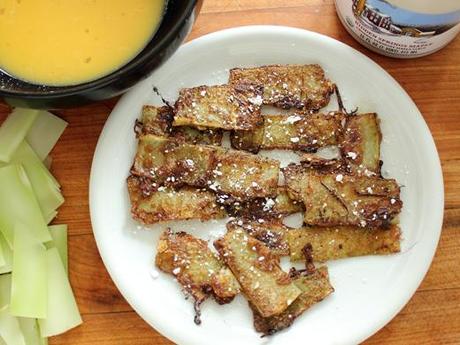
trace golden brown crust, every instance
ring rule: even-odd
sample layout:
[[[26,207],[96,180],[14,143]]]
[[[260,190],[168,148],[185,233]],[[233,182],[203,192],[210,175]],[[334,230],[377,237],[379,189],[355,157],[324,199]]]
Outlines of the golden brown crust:
[[[305,172],[306,168],[302,165],[292,163],[287,166],[281,169],[284,177],[286,189],[289,197],[293,200],[303,203],[303,198],[302,191],[306,182],[307,176]]]
[[[299,229],[291,229],[287,234],[287,240],[289,244],[291,261],[300,261],[304,259],[302,251],[306,245],[311,245],[312,250],[311,253],[313,260],[319,262],[357,256],[370,255],[385,255],[399,252],[401,232],[397,225],[393,225],[388,229],[367,229],[355,227],[343,226],[326,228],[324,227],[307,227]]]
[[[184,232],[173,233],[167,229],[162,235],[158,244],[155,262],[158,268],[167,273],[173,274],[186,292],[193,296],[193,297],[199,304],[212,295],[220,303],[229,303],[239,292],[239,285],[236,279],[228,269],[215,254],[211,252],[206,241],[194,237]]]
[[[302,203],[292,199],[290,197],[286,186],[279,186],[278,189],[278,193],[274,201],[275,203],[272,209],[272,213],[276,214],[280,214],[284,216],[304,211],[304,206]],[[267,203],[265,203],[265,207],[267,207]]]
[[[243,218],[239,218],[229,222],[226,228],[235,230],[240,229],[246,231],[249,235],[262,242],[268,247],[273,254],[280,256],[285,256],[289,255],[289,246],[287,240],[287,233],[290,229],[282,224],[280,221],[271,220],[271,221],[262,220],[262,219],[256,221]]]
[[[339,175],[329,174],[330,175],[321,176],[319,181],[311,180],[313,184],[320,184],[346,208],[347,212],[346,221],[347,225],[356,225],[362,227],[377,228],[390,226],[392,220],[400,213],[402,206],[402,202],[400,198],[400,188],[395,179],[386,179],[374,177],[360,176],[351,176],[343,175],[342,181],[337,181]],[[323,207],[314,200],[311,204],[315,207]],[[306,204],[306,209],[310,208]]]
[[[341,113],[330,113],[326,114],[297,112],[289,115],[265,115],[263,124],[252,131],[234,131],[231,136],[232,147],[236,149],[245,150],[256,153],[260,150],[269,150],[276,149],[315,152],[321,147],[337,145],[340,141],[342,134],[342,123],[345,119],[345,115]]]
[[[279,176],[279,162],[275,160],[239,151],[222,149],[216,149],[216,165],[212,172],[211,184],[211,188],[217,192],[223,194],[229,194],[241,200],[245,200],[250,199],[276,195]]]
[[[180,90],[179,97],[175,104],[175,113],[173,126],[190,126],[200,128],[219,128],[229,130],[249,130],[254,128],[261,123],[262,119],[260,111],[261,103],[257,100],[262,99],[263,87],[256,84],[241,84],[235,85],[201,86],[192,88],[188,88]]]
[[[152,134],[160,136],[166,136],[170,134],[171,130],[171,125],[173,118],[173,109],[167,106],[163,106],[159,107],[148,105],[144,105],[142,109],[141,125],[142,123],[141,132],[143,134]]]
[[[279,162],[274,160],[238,151],[225,149],[220,147],[204,145],[193,145],[153,135],[140,136],[138,149],[133,167],[131,171],[133,175],[146,177],[152,179],[157,186],[176,186],[187,185],[211,190],[217,193],[230,195],[239,200],[263,197],[274,196],[276,192],[279,172]]]
[[[163,136],[173,138],[177,140],[192,144],[215,145],[221,145],[223,133],[220,129],[215,129],[199,130],[195,128],[186,126],[180,127],[172,127],[172,124],[174,116],[173,109],[167,106],[157,107],[149,105],[143,105],[142,116],[140,131],[141,135],[151,134],[159,136]]]
[[[375,174],[380,176],[380,169],[381,165],[380,158],[380,145],[382,136],[380,129],[379,120],[376,113],[369,113],[348,117],[344,132],[343,141],[340,146],[342,155],[349,168],[349,170],[357,174],[371,175]]]
[[[170,137],[178,140],[192,144],[205,145],[213,145],[220,146],[222,143],[223,131],[219,129],[213,129],[199,130],[195,128],[186,126],[179,127],[174,127],[172,128]]]
[[[217,204],[215,196],[212,192],[191,187],[185,187],[175,190],[169,187],[155,188],[151,188],[151,180],[131,175],[127,180],[128,190],[131,203],[131,213],[133,218],[145,224],[152,224],[164,221],[177,220],[199,219],[203,221],[211,219],[216,219],[223,218],[227,215],[222,205]]]
[[[287,109],[292,108],[312,110],[320,109],[329,103],[330,96],[334,90],[334,86],[332,82],[325,78],[324,71],[319,65],[315,64],[309,65],[272,65],[250,68],[235,68],[230,70],[230,76],[229,81],[231,84],[248,83],[254,83],[264,86],[263,103]]]
[[[258,198],[247,201],[239,201],[224,199],[222,202],[228,214],[234,217],[239,217],[251,219],[261,219],[265,220],[270,219],[280,219],[285,216],[304,211],[304,207],[302,202],[291,199],[288,194],[287,190],[285,186],[278,186],[276,196],[272,197]],[[219,197],[218,200],[222,200]]]
[[[292,163],[281,169],[284,177],[286,190],[289,197],[293,200],[303,203],[303,197],[302,193],[307,184],[309,175],[330,174],[346,174],[342,160],[332,159],[326,159],[310,154],[304,154],[301,158],[301,164]]]
[[[221,257],[234,274],[241,286],[242,290],[245,295],[263,317],[268,317],[280,313],[286,309],[301,293],[300,289],[296,287],[287,273],[281,270],[279,263],[279,257],[273,254],[263,243],[248,235],[245,230],[239,229],[234,229],[230,227],[225,235],[213,243]]]
[[[262,333],[265,335],[272,335],[275,333],[291,326],[295,320],[299,316],[313,305],[321,301],[335,291],[330,282],[327,267],[322,267],[308,275],[301,275],[293,280],[298,288],[303,292],[283,313],[271,317],[265,318],[260,315],[256,309],[252,306],[254,321],[254,326],[257,331]]]
[[[373,228],[388,227],[396,216],[401,212],[402,202],[400,198],[400,187],[394,179],[386,179],[375,177],[348,175],[341,172],[329,172],[321,173],[301,165],[291,165],[283,170],[290,197],[296,200],[301,200],[305,206],[304,222],[308,225],[328,226],[345,225],[350,225]]]
[[[216,147],[201,145],[193,145],[162,137],[153,135],[144,135],[139,137],[139,141],[138,148],[131,173],[134,175],[141,176],[152,179],[157,186],[167,185],[168,186],[179,186],[184,184],[197,187],[201,187],[205,186],[215,165],[215,151]]]
[[[264,133],[265,129],[263,124],[255,127],[253,130],[247,131],[232,131],[230,136],[230,140],[232,148],[239,150],[244,150],[255,154],[259,152],[261,144],[263,141]]]

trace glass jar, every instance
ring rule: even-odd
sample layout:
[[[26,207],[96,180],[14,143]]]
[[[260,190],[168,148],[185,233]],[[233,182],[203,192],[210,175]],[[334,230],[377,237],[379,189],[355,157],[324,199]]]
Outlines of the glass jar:
[[[415,58],[430,54],[442,48],[455,38],[460,30],[460,0],[335,0],[336,9],[339,17],[346,29],[355,39],[368,48],[383,55],[399,58]]]

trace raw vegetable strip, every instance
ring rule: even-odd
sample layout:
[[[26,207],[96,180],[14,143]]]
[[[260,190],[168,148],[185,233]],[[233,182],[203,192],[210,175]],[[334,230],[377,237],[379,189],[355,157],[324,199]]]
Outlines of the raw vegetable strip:
[[[55,217],[56,219],[57,214],[58,214],[57,210],[52,211],[51,213],[44,217],[44,219],[46,223],[47,224],[51,223],[51,222]]]
[[[52,175],[32,149],[27,142],[23,141],[11,158],[11,162],[14,163],[21,164],[24,168],[30,181],[35,195],[39,203],[42,213],[45,218],[54,212],[64,201],[64,199],[60,191],[58,182]]]
[[[2,248],[4,260],[4,265],[0,266],[0,274],[9,273],[11,272],[12,268],[13,257],[13,253],[11,249],[5,239],[2,233],[0,231],[0,247]]]
[[[26,225],[18,223],[15,227],[15,234],[13,254],[13,264],[11,294],[11,311],[12,315],[16,316],[38,318],[43,318],[47,317],[47,275],[46,248],[28,230]]]
[[[0,243],[0,267],[2,267],[6,265],[6,260],[4,254],[3,246]]]
[[[11,289],[11,274],[4,274],[0,275],[0,309],[8,305],[9,305],[10,301]]]
[[[54,241],[47,243],[47,247],[50,248],[55,247],[58,251],[62,260],[64,267],[68,274],[68,258],[67,235],[67,225],[63,224],[59,225],[52,225],[48,227],[51,235]]]
[[[9,162],[12,155],[23,140],[36,118],[39,112],[38,110],[16,108],[3,123],[0,128],[0,161]]]
[[[81,324],[82,320],[68,279],[58,252],[57,248],[49,248],[46,253],[47,261],[48,289],[48,296],[53,297],[48,299],[48,313],[47,318],[38,320],[42,337],[54,336],[62,333]]]
[[[41,337],[37,319],[29,318],[18,318],[20,328],[22,332],[25,339],[26,345],[43,345],[47,344],[47,339]]]
[[[0,337],[5,341],[7,345],[27,345],[24,337],[20,328],[19,323],[17,318],[11,315],[8,304],[0,309]]]
[[[46,242],[52,240],[43,217],[29,180],[22,166],[15,164],[0,168],[0,229],[9,245],[12,248],[14,237],[14,226],[17,221],[28,226],[29,231],[38,239],[42,242]]]
[[[68,280],[62,267],[67,266],[67,229],[65,225],[53,226],[49,230],[46,225],[56,216],[58,207],[64,202],[58,182],[49,171],[44,161],[67,125],[64,121],[47,112],[21,109],[15,109],[0,128],[0,345],[48,345],[47,338],[42,337],[37,318],[41,318],[44,332],[58,334],[80,323],[81,319]],[[48,305],[54,306],[52,317],[48,318]],[[56,247],[48,252],[43,242],[50,246]],[[56,299],[51,304],[48,300],[49,296]],[[48,283],[52,283],[52,288],[48,289]],[[51,275],[47,274],[50,266]]]
[[[40,160],[44,160],[52,149],[67,126],[67,122],[52,114],[46,111],[40,111],[30,130],[28,131],[26,139],[36,153]]]
[[[26,345],[47,345],[47,338],[41,338],[38,327],[38,323],[37,319],[29,318],[23,318],[15,318],[18,320],[20,328],[24,337]],[[0,276],[0,309],[4,307],[8,307],[10,303],[11,287],[11,274],[4,274]],[[9,345],[0,337],[0,345]]]
[[[41,161],[39,157],[28,142],[25,139],[18,147],[17,151],[13,155],[10,163],[19,163],[24,165],[24,161],[32,160],[35,163],[41,168],[46,168],[46,174],[53,182],[56,187],[60,187],[60,183],[57,180],[51,173],[45,163],[45,161]],[[52,159],[49,155],[46,159],[52,160]],[[42,163],[39,166],[38,162]]]
[[[49,154],[43,161],[44,164],[48,170],[50,170],[52,163],[53,160],[51,156]]]

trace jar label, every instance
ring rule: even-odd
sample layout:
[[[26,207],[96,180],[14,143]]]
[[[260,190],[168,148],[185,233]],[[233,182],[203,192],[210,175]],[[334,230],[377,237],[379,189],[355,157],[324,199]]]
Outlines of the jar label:
[[[460,31],[460,10],[439,14],[419,13],[398,7],[385,0],[336,0],[336,7],[340,17],[347,30],[365,45],[371,49],[379,51],[386,55],[398,57],[414,57],[426,55],[439,49],[451,41]]]

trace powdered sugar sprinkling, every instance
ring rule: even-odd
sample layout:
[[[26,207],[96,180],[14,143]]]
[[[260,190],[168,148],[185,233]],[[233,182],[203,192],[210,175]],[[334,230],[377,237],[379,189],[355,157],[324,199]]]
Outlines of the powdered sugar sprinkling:
[[[357,158],[357,154],[354,152],[349,152],[347,153],[347,157],[348,157],[354,160],[355,159]]]
[[[294,123],[299,121],[303,118],[301,116],[297,115],[292,115],[288,117],[287,117],[285,121],[284,122],[284,123],[289,124],[294,124]]]
[[[263,98],[259,95],[255,96],[257,97],[252,97],[248,98],[248,101],[253,104],[259,106],[261,106],[263,103]]]
[[[275,206],[275,201],[273,199],[269,198],[270,199],[267,199],[263,207],[263,211],[268,211],[273,208],[274,204]]]
[[[149,273],[150,273],[151,278],[155,280],[156,279],[159,277],[159,272],[154,268],[152,268]]]

